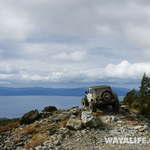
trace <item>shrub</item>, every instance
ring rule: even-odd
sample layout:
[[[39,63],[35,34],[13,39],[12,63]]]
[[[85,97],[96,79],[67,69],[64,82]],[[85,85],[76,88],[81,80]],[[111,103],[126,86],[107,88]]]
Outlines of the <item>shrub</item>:
[[[93,114],[96,116],[98,116],[101,115],[97,112],[93,112]]]
[[[36,133],[39,131],[34,127],[36,126],[31,126],[27,128],[25,133],[27,134],[31,134]]]
[[[135,109],[131,109],[131,111],[135,113],[139,113],[139,110]]]
[[[137,117],[129,114],[127,114],[127,119],[130,121],[134,121],[136,118]]]
[[[12,140],[17,143],[21,141],[21,138],[17,138],[17,139]]]
[[[39,130],[40,130],[40,133],[47,133],[45,132],[53,129],[58,129],[59,127],[60,126],[55,123],[51,123],[51,124],[41,126]]]
[[[62,121],[62,125],[65,126],[67,123],[69,119],[66,119]]]
[[[26,144],[25,144],[24,148],[26,149],[33,148],[37,147],[38,145],[42,145],[44,141],[46,141],[48,139],[46,135],[43,135],[37,134],[33,136],[31,140],[31,142],[30,142]]]
[[[60,122],[61,121],[63,126],[65,126],[67,123],[70,117],[70,115],[66,115],[68,116],[62,116],[64,117],[60,118]]]
[[[134,122],[133,120],[132,125],[137,126],[139,125],[144,126],[146,124],[144,123]]]
[[[17,128],[19,125],[19,123],[17,122],[13,123],[10,123],[4,126],[1,126],[0,128],[0,132],[3,132],[11,130],[14,128]]]
[[[62,112],[64,110],[59,109],[55,111],[54,114],[58,114]]]
[[[8,118],[0,118],[0,126],[4,126],[8,124],[18,122],[19,123],[20,122],[20,118],[6,119]]]
[[[30,149],[31,147],[30,143],[31,143],[30,141],[28,144],[27,142],[24,146],[25,149]]]

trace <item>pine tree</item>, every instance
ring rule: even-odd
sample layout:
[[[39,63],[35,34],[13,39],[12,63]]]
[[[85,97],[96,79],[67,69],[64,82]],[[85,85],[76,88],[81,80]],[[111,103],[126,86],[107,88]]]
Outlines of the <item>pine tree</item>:
[[[150,103],[150,96],[149,92],[150,93],[149,89],[150,85],[150,78],[148,78],[148,76],[146,74],[145,72],[141,81],[141,86],[139,87],[140,89],[138,93],[138,97],[137,102],[140,104],[139,107],[141,114],[145,115],[149,113]]]
[[[147,77],[145,72],[141,81],[141,86],[139,87],[140,89],[138,93],[138,94],[140,98],[144,100],[145,99],[148,95],[149,92],[148,91],[149,80],[148,75]],[[143,99],[143,98],[144,98],[144,99]]]
[[[133,90],[127,93],[122,103],[128,105],[129,108],[133,108],[138,110],[140,113],[141,114],[145,116],[146,117],[150,117],[150,79],[146,74],[145,72],[143,75],[143,77],[141,81],[141,86],[139,86],[139,91],[137,92],[134,87]]]
[[[129,105],[127,106],[130,108],[135,106],[133,104],[134,102],[137,98],[137,92],[134,87],[133,90],[127,93],[125,97],[124,96],[123,104]]]

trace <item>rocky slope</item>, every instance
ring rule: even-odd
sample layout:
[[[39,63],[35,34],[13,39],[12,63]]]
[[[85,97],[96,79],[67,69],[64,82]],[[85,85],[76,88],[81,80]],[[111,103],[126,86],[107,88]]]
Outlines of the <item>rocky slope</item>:
[[[140,115],[133,112],[129,112],[127,108],[122,106],[118,113],[113,112],[111,107],[109,107],[103,112],[97,109],[97,113],[90,113],[88,108],[82,109],[75,107],[69,108],[71,109],[58,110],[54,107],[50,106],[49,107],[45,107],[43,111],[39,114],[37,110],[33,110],[25,114],[21,119],[20,125],[16,128],[10,131],[4,132],[0,132],[0,150],[28,150],[26,149],[34,150],[32,149],[41,150],[50,150],[48,149],[57,150],[87,150],[112,149],[116,150],[117,149],[150,149],[149,143],[144,143],[141,141],[137,144],[125,143],[121,144],[116,142],[109,144],[106,143],[105,138],[110,138],[114,137],[117,138],[121,137],[126,138],[142,137],[147,139],[145,140],[149,140],[150,134],[149,120]]]

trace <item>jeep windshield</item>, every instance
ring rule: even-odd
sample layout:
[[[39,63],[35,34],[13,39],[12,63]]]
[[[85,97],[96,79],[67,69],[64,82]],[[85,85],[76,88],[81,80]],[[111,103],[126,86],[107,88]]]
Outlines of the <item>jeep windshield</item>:
[[[87,92],[91,94],[92,94],[92,89],[90,88],[89,87]]]

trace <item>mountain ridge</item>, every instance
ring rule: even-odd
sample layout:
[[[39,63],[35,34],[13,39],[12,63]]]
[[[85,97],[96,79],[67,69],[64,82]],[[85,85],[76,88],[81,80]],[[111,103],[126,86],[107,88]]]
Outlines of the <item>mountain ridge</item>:
[[[30,87],[20,88],[6,87],[0,86],[0,96],[27,96],[36,95],[43,96],[41,95],[50,96],[84,96],[85,92],[88,88],[89,87],[72,88],[52,88],[36,87]],[[132,90],[127,88],[113,87],[112,90],[116,93],[117,93],[118,96],[125,96],[127,92],[131,91]]]

